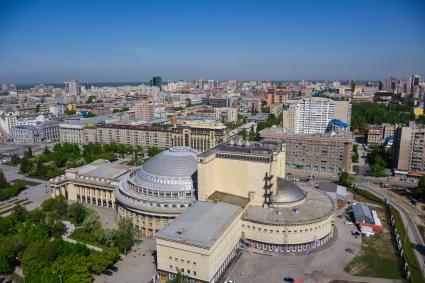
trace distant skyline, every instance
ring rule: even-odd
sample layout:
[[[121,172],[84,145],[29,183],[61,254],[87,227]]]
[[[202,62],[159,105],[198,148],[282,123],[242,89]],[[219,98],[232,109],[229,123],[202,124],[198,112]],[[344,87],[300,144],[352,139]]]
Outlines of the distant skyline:
[[[144,82],[159,74],[164,80],[193,80],[198,79],[233,80],[376,80],[394,76],[401,78],[414,74],[425,76],[425,0],[350,0],[225,1],[106,1],[1,0],[0,5],[0,83],[14,83],[61,82],[73,79],[92,82]]]

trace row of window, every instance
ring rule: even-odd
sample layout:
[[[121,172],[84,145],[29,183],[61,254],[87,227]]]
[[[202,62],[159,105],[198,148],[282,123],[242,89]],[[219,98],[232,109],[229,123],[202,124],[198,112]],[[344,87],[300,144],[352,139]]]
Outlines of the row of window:
[[[150,202],[146,201],[136,198],[131,197],[124,193],[123,192],[123,196],[124,196],[128,199],[133,201],[147,206],[156,207],[172,208],[176,208],[180,207],[181,208],[189,207],[192,205],[190,204],[167,204]]]
[[[283,230],[263,229],[259,227],[258,228],[254,226],[246,225],[242,224],[242,228],[245,228],[245,226],[247,230],[260,231],[274,233],[290,233],[288,234],[295,233],[293,234],[307,232],[324,228],[326,224],[325,223],[321,223],[323,224],[314,227],[314,230],[313,227],[303,229],[299,229],[287,230],[285,229]]]
[[[185,273],[186,272],[187,274],[191,274],[191,270],[187,269],[186,270],[184,269],[179,268],[176,266],[175,268],[177,273],[179,270],[181,273]],[[196,276],[197,272],[196,274],[196,271],[193,271],[193,275]],[[174,266],[170,265],[170,269],[173,269],[173,267]]]

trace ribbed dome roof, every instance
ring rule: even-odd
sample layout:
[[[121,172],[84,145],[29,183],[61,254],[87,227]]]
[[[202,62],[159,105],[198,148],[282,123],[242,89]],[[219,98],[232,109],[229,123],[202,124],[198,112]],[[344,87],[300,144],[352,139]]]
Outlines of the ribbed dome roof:
[[[277,183],[277,190],[276,194],[271,197],[271,202],[272,200],[273,205],[279,206],[280,205],[292,205],[297,204],[301,201],[305,199],[306,195],[306,194],[300,187],[293,183],[289,181],[283,179],[279,179]]]
[[[171,177],[190,177],[196,172],[197,168],[197,161],[196,157],[198,153],[189,147],[173,147],[156,155],[149,160],[143,165],[141,169],[147,173],[158,176]]]

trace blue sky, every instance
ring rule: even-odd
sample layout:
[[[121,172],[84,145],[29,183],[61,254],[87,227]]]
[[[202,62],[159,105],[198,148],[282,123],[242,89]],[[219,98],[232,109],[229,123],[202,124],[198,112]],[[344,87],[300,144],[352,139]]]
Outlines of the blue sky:
[[[113,81],[147,81],[154,75],[161,75],[164,80],[187,79],[289,80],[296,79],[323,80],[344,79],[361,79],[372,80],[393,76],[402,77],[415,73],[425,76],[425,0],[345,0],[219,1],[130,1],[111,1],[49,0],[42,1],[0,0],[0,82],[60,82],[71,79],[96,82]]]

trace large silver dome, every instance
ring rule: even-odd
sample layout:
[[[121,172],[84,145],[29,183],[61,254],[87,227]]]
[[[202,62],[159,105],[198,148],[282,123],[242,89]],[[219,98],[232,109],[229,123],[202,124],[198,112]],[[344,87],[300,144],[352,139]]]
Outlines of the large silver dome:
[[[274,206],[289,206],[296,205],[302,202],[306,198],[306,194],[299,186],[292,182],[288,181],[284,179],[278,179],[277,184],[277,189],[276,193],[270,198]]]
[[[133,180],[134,184],[142,188],[167,191],[190,191],[196,188],[196,183],[197,161],[196,157],[198,153],[189,147],[173,147],[156,155],[149,160],[137,170]]]
[[[177,177],[185,177],[192,176],[196,172],[197,168],[197,161],[196,157],[198,153],[189,147],[179,146],[181,147],[173,147],[154,156],[142,166],[142,170],[150,174],[158,176]]]

